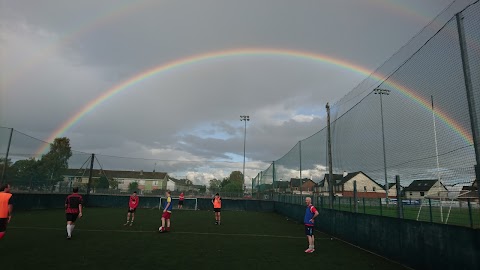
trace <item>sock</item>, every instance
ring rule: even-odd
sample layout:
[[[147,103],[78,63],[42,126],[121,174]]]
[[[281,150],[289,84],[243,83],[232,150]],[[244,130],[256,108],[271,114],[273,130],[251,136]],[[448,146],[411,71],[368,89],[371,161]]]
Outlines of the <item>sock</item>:
[[[133,223],[134,222],[134,218],[132,218],[130,222]]]
[[[72,230],[71,225],[67,225],[66,227],[67,231],[67,234],[70,238],[71,236],[71,234]]]
[[[6,232],[0,232],[0,239],[2,239],[4,237],[5,233]]]

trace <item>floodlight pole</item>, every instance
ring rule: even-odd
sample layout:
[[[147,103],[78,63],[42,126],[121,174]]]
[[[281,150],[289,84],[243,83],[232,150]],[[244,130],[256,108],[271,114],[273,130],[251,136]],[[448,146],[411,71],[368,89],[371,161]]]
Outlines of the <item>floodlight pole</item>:
[[[387,170],[386,154],[385,145],[385,137],[384,126],[383,105],[383,101],[382,96],[384,95],[388,95],[390,94],[390,90],[376,88],[375,90],[374,88],[374,93],[380,95],[381,117],[382,135],[383,149],[384,169],[385,184],[386,200],[386,204],[388,208],[388,191]]]
[[[245,169],[246,153],[246,135],[247,121],[250,121],[250,117],[247,115],[243,115],[241,116],[240,117],[240,121],[244,121],[245,122],[244,135],[244,145],[243,150],[244,154],[243,163],[243,171],[242,175],[243,179],[242,184],[242,190],[244,186],[245,173]]]

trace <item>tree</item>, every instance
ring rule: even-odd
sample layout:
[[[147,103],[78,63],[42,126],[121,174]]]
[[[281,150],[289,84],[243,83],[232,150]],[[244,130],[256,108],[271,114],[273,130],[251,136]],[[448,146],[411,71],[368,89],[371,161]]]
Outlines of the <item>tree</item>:
[[[212,190],[220,190],[222,182],[222,181],[215,179],[213,179],[209,181],[209,189]]]
[[[22,189],[27,189],[42,188],[48,183],[44,180],[46,179],[46,173],[44,169],[40,160],[36,160],[32,158],[32,159],[23,160],[19,160],[14,163],[11,167],[12,176],[15,186]]]
[[[131,182],[128,187],[130,193],[134,193],[133,192],[138,190],[138,183],[136,182]]]
[[[117,189],[118,189],[119,184],[118,180],[117,180],[113,178],[112,178],[107,181],[109,181],[109,185],[111,188],[116,190]]]
[[[41,161],[43,167],[47,174],[48,179],[52,188],[59,181],[63,180],[62,175],[63,171],[68,168],[68,161],[72,154],[70,144],[70,140],[65,137],[60,138],[56,138],[52,144],[50,145],[50,149],[48,153],[42,156]]]
[[[244,178],[242,172],[238,171],[233,171],[230,175],[229,177],[230,181],[234,182],[238,182],[243,184],[244,180]]]
[[[103,175],[99,177],[101,178],[95,179],[94,185],[95,189],[108,189],[110,185],[110,184],[106,176]]]
[[[229,181],[229,183],[225,185],[222,189],[223,192],[242,192],[242,183],[241,183],[237,181]]]

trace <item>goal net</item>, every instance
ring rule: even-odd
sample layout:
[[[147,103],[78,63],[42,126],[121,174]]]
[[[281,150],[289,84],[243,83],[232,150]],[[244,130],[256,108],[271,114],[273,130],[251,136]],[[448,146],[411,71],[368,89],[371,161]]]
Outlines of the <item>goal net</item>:
[[[198,203],[197,198],[184,198],[184,200],[183,205],[181,209],[184,210],[198,210]],[[172,200],[173,210],[175,210],[179,209],[179,202],[180,202],[178,197],[172,197]],[[166,204],[167,197],[161,197],[159,203],[159,210],[163,210],[163,209]]]

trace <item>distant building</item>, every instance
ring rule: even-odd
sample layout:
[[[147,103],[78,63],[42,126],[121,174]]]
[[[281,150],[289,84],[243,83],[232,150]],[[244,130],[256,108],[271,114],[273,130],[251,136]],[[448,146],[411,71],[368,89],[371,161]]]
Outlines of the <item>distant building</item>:
[[[155,172],[133,171],[102,170],[94,169],[92,173],[92,180],[99,179],[102,175],[106,176],[110,180],[116,180],[118,183],[118,190],[127,192],[129,188],[130,183],[134,182],[138,182],[138,190],[142,193],[150,193],[156,190],[165,190],[167,187],[168,174],[164,172]],[[88,185],[90,170],[88,169],[68,169],[63,173],[64,180],[74,186],[79,184],[84,185]]]
[[[441,198],[448,198],[448,190],[440,181],[435,179],[436,180],[414,180],[409,186],[404,189],[405,197],[408,199],[415,199],[432,198],[436,199]]]
[[[381,198],[385,197],[385,191],[382,185],[376,182],[362,171],[349,173],[339,174],[333,174],[333,178],[334,182],[333,191],[336,196],[353,197],[354,193],[354,181],[356,181],[357,191],[357,197],[362,198]],[[319,184],[319,191],[322,195],[329,196],[328,180],[330,175],[326,174],[323,180]],[[389,198],[393,195],[389,193]]]
[[[464,201],[468,201],[469,200],[473,202],[480,202],[479,200],[478,187],[478,180],[475,180],[472,184],[471,186],[463,186],[459,196],[458,195],[458,200]]]
[[[291,190],[293,194],[313,194],[317,186],[315,182],[310,179],[306,178],[301,179],[295,178],[291,178],[290,183],[290,190]]]
[[[277,193],[291,193],[290,186],[290,182],[286,181],[275,181],[273,184],[274,192]]]
[[[397,195],[397,188],[396,183],[388,183],[388,191],[389,189],[388,193],[390,198],[398,196]],[[400,185],[400,193],[401,191],[400,195],[402,195],[404,189],[405,188]]]

